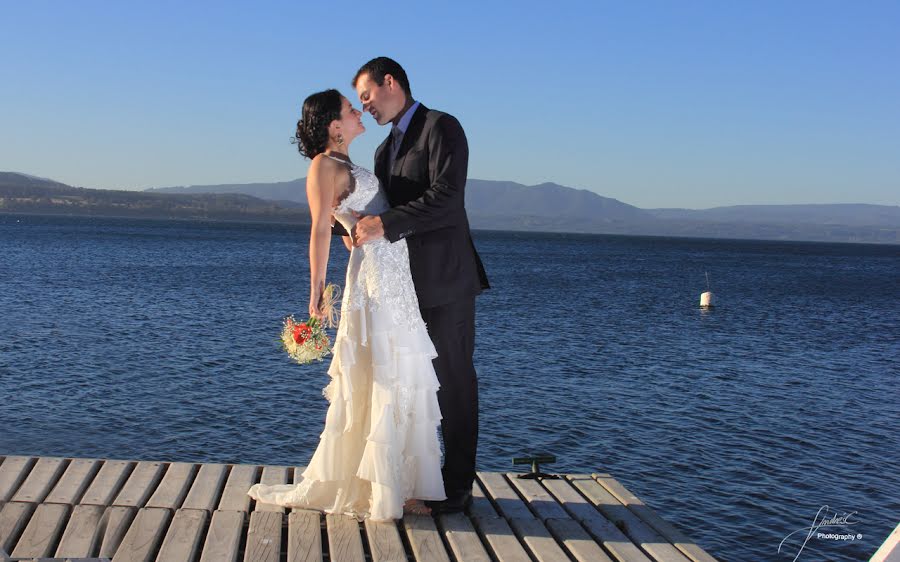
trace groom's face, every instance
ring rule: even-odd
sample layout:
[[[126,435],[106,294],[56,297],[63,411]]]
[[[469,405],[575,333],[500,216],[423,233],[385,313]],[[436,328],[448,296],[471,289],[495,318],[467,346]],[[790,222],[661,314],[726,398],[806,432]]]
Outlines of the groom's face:
[[[363,107],[363,111],[370,113],[379,125],[384,125],[394,119],[403,107],[406,101],[404,92],[401,86],[393,80],[392,75],[385,75],[384,83],[380,86],[367,74],[362,74],[356,82],[356,90]]]

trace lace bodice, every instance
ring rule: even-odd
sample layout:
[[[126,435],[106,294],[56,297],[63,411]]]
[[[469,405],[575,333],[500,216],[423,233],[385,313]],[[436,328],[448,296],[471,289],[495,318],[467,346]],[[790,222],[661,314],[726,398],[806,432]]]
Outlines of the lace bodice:
[[[376,309],[387,306],[397,322],[411,325],[421,321],[418,303],[411,277],[406,241],[402,240],[392,243],[383,238],[352,248],[349,262],[341,311],[357,310],[366,306]],[[350,192],[338,204],[333,211],[335,218],[350,233],[358,220],[353,212],[365,215],[377,215],[389,209],[390,205],[377,177],[371,171],[351,163],[328,156],[348,166],[353,179]]]
[[[345,165],[349,168],[352,178],[350,190],[333,210],[334,216],[349,232],[357,220],[351,212],[355,211],[367,215],[377,215],[387,210],[390,206],[386,196],[380,188],[380,183],[377,177],[371,171],[346,161],[326,155],[330,158]]]

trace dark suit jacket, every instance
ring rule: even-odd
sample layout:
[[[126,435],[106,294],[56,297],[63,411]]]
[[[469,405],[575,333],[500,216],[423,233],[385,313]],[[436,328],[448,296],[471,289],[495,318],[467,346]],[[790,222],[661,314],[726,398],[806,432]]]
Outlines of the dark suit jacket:
[[[399,149],[392,169],[388,171],[391,135],[380,145],[375,154],[375,173],[384,188],[392,208],[381,214],[386,237],[391,243],[406,238],[409,251],[411,270],[420,306],[426,308],[447,304],[463,297],[476,295],[490,287],[483,265],[473,243],[464,204],[464,195],[467,176],[468,148],[464,130],[452,115],[429,109],[420,104],[410,122]]]

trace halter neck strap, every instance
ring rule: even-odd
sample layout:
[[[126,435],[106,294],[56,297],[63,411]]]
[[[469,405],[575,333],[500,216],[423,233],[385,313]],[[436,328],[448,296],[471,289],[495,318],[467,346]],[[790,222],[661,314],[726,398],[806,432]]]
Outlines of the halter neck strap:
[[[327,157],[331,159],[342,163],[348,165],[352,166],[353,164],[349,159],[347,160],[333,156],[323,152],[322,154]]]

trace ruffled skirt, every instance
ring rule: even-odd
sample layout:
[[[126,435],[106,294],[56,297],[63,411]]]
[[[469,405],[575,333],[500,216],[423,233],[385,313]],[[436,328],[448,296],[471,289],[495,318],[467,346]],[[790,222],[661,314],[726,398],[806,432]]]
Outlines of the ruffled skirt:
[[[253,485],[247,493],[257,501],[289,507],[305,508],[375,520],[401,519],[404,504],[409,498],[445,500],[437,433],[441,415],[436,394],[439,386],[432,362],[437,353],[420,318],[417,324],[397,324],[389,310],[362,309],[348,311],[342,316],[328,373],[332,379],[323,392],[330,403],[319,444],[299,483],[290,485]]]

